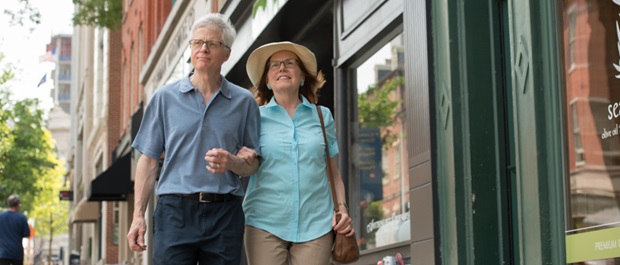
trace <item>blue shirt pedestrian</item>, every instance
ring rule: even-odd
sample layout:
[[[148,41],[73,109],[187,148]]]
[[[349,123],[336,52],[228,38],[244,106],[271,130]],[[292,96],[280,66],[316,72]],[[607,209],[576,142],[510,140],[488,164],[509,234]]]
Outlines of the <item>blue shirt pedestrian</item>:
[[[26,216],[20,212],[8,210],[0,213],[0,260],[13,260],[22,261],[24,258],[24,251],[22,243],[22,239],[30,236],[30,230],[28,225]]]

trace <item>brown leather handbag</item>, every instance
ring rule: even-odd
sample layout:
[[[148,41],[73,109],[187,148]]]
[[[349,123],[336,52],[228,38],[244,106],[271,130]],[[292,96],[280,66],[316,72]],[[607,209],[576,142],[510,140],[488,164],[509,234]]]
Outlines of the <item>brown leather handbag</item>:
[[[334,242],[332,250],[332,260],[337,263],[343,264],[355,262],[359,259],[359,247],[358,247],[355,234],[347,238],[344,234],[340,234],[333,230],[334,236]],[[336,214],[336,223],[340,220],[341,216],[338,205],[337,200],[330,156],[329,150],[329,146],[326,135],[322,112],[320,106],[316,105],[317,110],[323,133],[325,143],[327,166],[327,173],[334,205],[334,210]]]

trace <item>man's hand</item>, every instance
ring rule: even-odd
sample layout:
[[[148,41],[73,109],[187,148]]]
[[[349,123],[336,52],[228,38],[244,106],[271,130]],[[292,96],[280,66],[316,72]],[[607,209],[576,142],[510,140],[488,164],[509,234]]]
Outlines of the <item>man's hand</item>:
[[[223,149],[219,148],[213,148],[206,153],[204,159],[210,164],[205,168],[209,171],[215,174],[219,174],[232,169],[234,166],[234,160],[233,162],[234,157],[227,151]]]
[[[144,251],[147,247],[145,243],[144,238],[146,231],[146,223],[144,217],[134,217],[130,228],[127,237],[128,243],[131,250],[138,252]]]
[[[220,174],[229,170],[238,175],[239,176],[248,176],[256,172],[260,162],[255,158],[257,155],[253,150],[243,147],[236,156],[221,148],[213,148],[207,152],[204,158],[210,165],[205,166],[208,171],[215,174]],[[240,152],[243,156],[238,156]],[[254,153],[254,156],[250,155]]]

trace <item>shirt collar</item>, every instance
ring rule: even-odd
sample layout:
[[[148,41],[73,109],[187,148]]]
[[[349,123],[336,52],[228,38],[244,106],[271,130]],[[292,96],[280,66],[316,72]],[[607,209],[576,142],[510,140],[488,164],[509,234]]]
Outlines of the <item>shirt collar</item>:
[[[193,71],[192,71],[184,78],[178,90],[178,91],[182,93],[186,93],[195,89],[197,89],[191,85],[190,77],[193,73]],[[232,95],[231,96],[231,91],[229,85],[229,81],[222,75],[220,75],[222,81],[219,90],[220,94],[230,99]]]
[[[300,105],[310,108],[314,108],[314,104],[310,103],[305,96],[301,95],[300,96],[302,102]],[[275,97],[272,97],[269,102],[264,106],[268,108],[279,106],[275,100]]]

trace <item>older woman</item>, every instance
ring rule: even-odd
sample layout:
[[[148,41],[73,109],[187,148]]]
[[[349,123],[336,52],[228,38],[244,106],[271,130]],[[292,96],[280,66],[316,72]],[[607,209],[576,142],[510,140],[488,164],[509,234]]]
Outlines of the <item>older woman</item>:
[[[315,105],[318,100],[318,91],[325,82],[322,73],[318,72],[315,55],[304,46],[289,42],[277,42],[264,45],[254,50],[247,61],[246,70],[254,86],[252,89],[259,106],[261,115],[260,135],[261,165],[255,175],[251,176],[243,205],[246,219],[246,227],[244,239],[249,265],[274,264],[329,264],[333,237],[332,230],[351,236],[353,232],[345,198],[344,185],[336,165],[338,150],[334,121],[329,108],[322,107],[331,157],[326,157],[324,140],[318,115]],[[335,174],[334,178],[341,220],[336,223],[332,200],[326,170],[326,159],[331,159]],[[244,149],[237,155],[252,154],[251,150]]]

